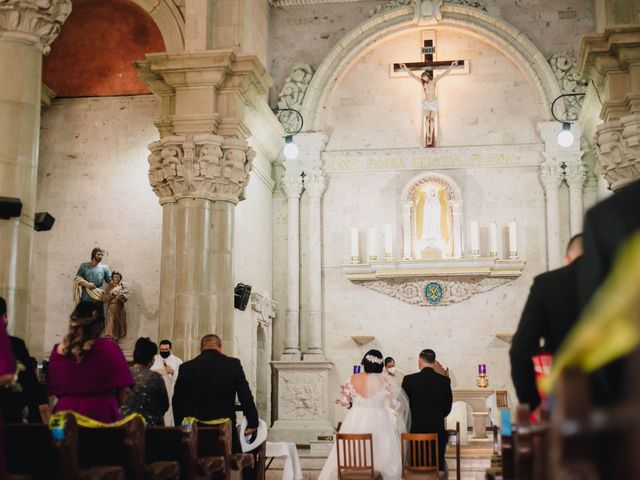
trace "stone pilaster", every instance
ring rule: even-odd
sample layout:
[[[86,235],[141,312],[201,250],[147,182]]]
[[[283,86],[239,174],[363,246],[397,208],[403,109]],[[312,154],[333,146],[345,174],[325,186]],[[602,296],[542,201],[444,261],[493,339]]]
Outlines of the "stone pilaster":
[[[590,113],[591,117],[599,116],[603,123],[597,126],[595,144],[598,168],[607,181],[611,190],[615,190],[640,178],[640,52],[640,26],[625,22],[618,25],[620,18],[613,15],[614,11],[626,11],[637,16],[637,7],[631,2],[622,1],[615,9],[603,11],[605,18],[601,21],[605,32],[584,36],[577,65],[583,77],[592,81],[597,91],[590,91],[589,95],[598,97],[598,102]],[[602,105],[597,113],[601,101]]]
[[[149,173],[150,184],[163,206],[163,235],[161,264],[160,321],[159,330],[161,335],[174,339],[178,355],[190,358],[196,354],[200,337],[207,333],[217,333],[222,339],[225,352],[235,355],[233,295],[233,256],[234,206],[244,198],[254,153],[245,140],[250,132],[244,120],[249,106],[262,103],[272,80],[254,55],[234,55],[231,51],[203,51],[177,54],[147,54],[147,59],[136,63],[141,78],[162,100],[161,117],[156,123],[161,139],[150,144]]]
[[[299,325],[300,311],[300,232],[299,227],[300,205],[300,197],[302,189],[301,171],[297,163],[287,162],[285,174],[282,179],[281,186],[287,198],[287,271],[285,347],[281,360],[300,360],[301,356],[299,339],[300,335]]]
[[[4,220],[0,219],[0,295],[7,300],[9,327],[13,335],[28,339],[29,306],[33,229],[36,195],[41,99],[41,75],[42,55],[48,53],[64,22],[71,11],[71,0],[2,0],[0,4],[0,101],[0,190],[3,196],[19,198],[23,204],[21,217]]]
[[[584,186],[586,178],[585,166],[581,158],[576,157],[568,159],[565,163],[565,177],[569,190],[570,214],[570,232],[572,236],[582,232],[584,209],[583,194],[584,196]]]
[[[308,277],[308,292],[309,296],[307,317],[304,322],[304,326],[306,333],[307,343],[304,353],[304,360],[324,360],[324,354],[322,343],[322,265],[321,198],[326,186],[325,176],[321,168],[314,168],[307,172],[305,186],[308,197],[308,239],[307,243]]]
[[[563,180],[562,166],[554,156],[545,156],[545,160],[540,166],[540,177],[545,193],[546,204],[547,236],[547,261],[549,270],[559,268],[562,264],[562,260],[560,240],[560,221],[559,198],[559,188]]]

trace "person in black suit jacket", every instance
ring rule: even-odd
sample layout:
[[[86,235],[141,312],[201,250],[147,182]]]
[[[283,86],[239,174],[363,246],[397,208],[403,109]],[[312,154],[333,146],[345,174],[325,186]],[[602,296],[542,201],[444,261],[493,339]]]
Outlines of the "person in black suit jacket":
[[[258,414],[251,391],[239,359],[226,356],[222,353],[222,342],[217,335],[210,334],[204,336],[201,341],[201,354],[197,357],[180,365],[172,402],[175,424],[180,425],[184,417],[195,417],[201,420],[212,420],[220,418],[230,418],[233,426],[233,453],[242,453],[236,427],[235,400],[237,395],[248,425],[245,431],[247,435],[253,434],[258,425]]]
[[[584,261],[580,268],[579,292],[580,306],[583,310],[611,271],[620,248],[631,235],[640,230],[640,179],[616,191],[613,195],[596,205],[587,212],[584,225],[584,242],[585,250]],[[624,393],[626,362],[625,358],[621,358],[599,369],[591,376],[594,400],[597,405],[604,406],[615,404],[623,398]]]
[[[578,295],[578,274],[582,258],[582,235],[578,234],[569,241],[565,258],[566,266],[538,275],[534,280],[510,349],[511,375],[518,399],[521,404],[528,404],[532,412],[539,406],[541,401],[537,390],[532,357],[540,353],[540,338],[544,339],[544,351],[553,355],[577,320],[579,314]]]
[[[438,462],[440,471],[445,471],[445,454],[447,442],[447,437],[445,427],[445,417],[450,413],[452,406],[452,396],[451,383],[448,372],[436,360],[436,353],[430,349],[420,351],[418,362],[420,372],[405,376],[402,383],[402,387],[409,399],[411,415],[411,433],[438,433]]]
[[[12,350],[16,359],[25,368],[18,375],[17,384],[21,387],[21,391],[5,388],[0,388],[0,406],[5,422],[10,423],[23,423],[25,408],[28,413],[26,419],[31,423],[48,423],[50,413],[47,394],[44,386],[40,384],[36,376],[34,362],[31,357],[24,341],[17,337],[9,336]],[[6,301],[0,296],[0,319],[6,326],[8,323]]]

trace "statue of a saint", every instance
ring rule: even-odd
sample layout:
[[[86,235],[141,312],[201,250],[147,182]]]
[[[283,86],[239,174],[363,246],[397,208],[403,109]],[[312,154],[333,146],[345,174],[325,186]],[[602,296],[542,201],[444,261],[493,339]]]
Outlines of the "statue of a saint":
[[[440,75],[434,78],[434,76],[432,68],[427,68],[420,77],[413,73],[403,62],[400,67],[408,73],[410,77],[420,82],[423,90],[422,109],[423,120],[422,131],[425,147],[435,147],[435,131],[438,108],[438,101],[436,93],[436,83],[447,75],[458,65],[457,59]]]
[[[125,303],[128,299],[129,292],[124,282],[122,282],[122,276],[120,272],[114,271],[111,275],[111,280],[106,286],[103,293],[103,301],[106,305],[105,320],[105,336],[113,339],[117,342],[126,336],[127,330],[127,323]]]
[[[99,247],[95,247],[91,253],[91,261],[82,263],[79,268],[73,280],[73,298],[76,305],[81,301],[85,301],[102,302],[103,294],[102,285],[111,281],[111,273],[109,267],[101,263],[105,251]]]
[[[439,191],[433,187],[428,187],[425,193],[426,195],[423,211],[422,231],[422,235],[420,239],[420,244],[422,248],[434,249],[443,252],[444,248],[444,241],[442,237],[441,227],[442,213],[441,204],[438,197]]]

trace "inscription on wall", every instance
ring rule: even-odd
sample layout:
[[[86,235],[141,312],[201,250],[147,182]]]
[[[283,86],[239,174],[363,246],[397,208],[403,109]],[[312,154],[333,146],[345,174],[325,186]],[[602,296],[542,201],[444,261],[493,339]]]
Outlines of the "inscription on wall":
[[[365,170],[411,170],[434,169],[450,169],[476,167],[534,167],[541,163],[543,147],[539,145],[524,145],[520,146],[498,147],[459,147],[441,148],[425,153],[425,149],[399,149],[368,151],[364,150],[340,151],[329,151],[323,153],[324,168],[327,173],[334,173]]]

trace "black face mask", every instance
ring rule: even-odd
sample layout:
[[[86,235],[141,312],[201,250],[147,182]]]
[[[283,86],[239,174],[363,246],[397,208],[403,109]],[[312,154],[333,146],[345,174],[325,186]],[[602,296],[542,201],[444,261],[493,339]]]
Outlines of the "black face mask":
[[[169,351],[161,351],[160,354],[161,357],[165,359],[169,357],[171,354],[171,352]]]

